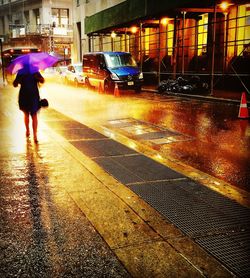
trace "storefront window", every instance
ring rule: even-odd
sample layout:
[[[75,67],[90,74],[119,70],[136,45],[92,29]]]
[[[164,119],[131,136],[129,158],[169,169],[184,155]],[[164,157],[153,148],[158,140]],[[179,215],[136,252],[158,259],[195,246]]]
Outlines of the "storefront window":
[[[173,51],[173,47],[174,31],[174,24],[172,23],[168,23],[168,29],[167,44],[167,48],[168,46],[167,51],[168,51],[167,55],[170,56],[172,55]]]
[[[250,43],[250,6],[248,5],[243,5],[238,7],[238,21],[237,40],[237,55],[240,55],[244,49],[246,45]]]
[[[205,53],[206,51],[207,41],[208,23],[208,14],[206,13],[207,14],[203,14],[201,20],[199,21],[198,30],[198,43],[197,47],[198,51],[198,55],[201,55]]]

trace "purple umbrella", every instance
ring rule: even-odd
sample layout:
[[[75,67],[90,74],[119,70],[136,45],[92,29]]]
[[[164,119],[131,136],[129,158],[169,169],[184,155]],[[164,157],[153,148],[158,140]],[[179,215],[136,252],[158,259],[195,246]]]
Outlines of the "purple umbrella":
[[[58,60],[59,59],[53,56],[52,56],[47,53],[43,52],[38,52],[40,53],[31,53],[22,55],[13,60],[7,68],[7,71],[12,74],[14,74],[18,72],[24,74],[32,74],[38,71],[39,70],[43,70],[55,64]]]

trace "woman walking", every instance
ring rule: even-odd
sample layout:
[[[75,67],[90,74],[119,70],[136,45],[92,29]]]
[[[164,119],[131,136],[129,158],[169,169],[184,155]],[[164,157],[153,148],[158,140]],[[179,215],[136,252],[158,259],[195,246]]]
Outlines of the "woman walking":
[[[39,71],[32,74],[29,73],[24,69],[18,71],[17,75],[13,83],[13,86],[16,87],[20,84],[19,96],[18,98],[19,108],[24,114],[24,121],[26,129],[26,137],[30,137],[29,120],[31,115],[32,121],[32,125],[34,142],[37,143],[38,141],[37,136],[37,132],[38,122],[37,113],[40,108],[40,97],[38,87],[38,83],[44,83],[44,79]]]

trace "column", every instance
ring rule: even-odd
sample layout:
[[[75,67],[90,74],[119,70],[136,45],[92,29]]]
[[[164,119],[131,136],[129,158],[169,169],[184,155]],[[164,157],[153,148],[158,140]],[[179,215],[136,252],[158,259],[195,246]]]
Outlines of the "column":
[[[45,25],[52,24],[51,7],[44,7],[39,9],[40,14],[41,24],[47,24]]]
[[[30,31],[31,33],[35,33],[36,31],[36,16],[33,10],[29,10],[29,17]]]
[[[7,33],[8,35],[10,31],[9,28],[9,22],[8,15],[7,15],[5,16],[4,17],[4,28],[3,32],[6,36]]]
[[[4,34],[4,17],[0,17],[0,35]]]

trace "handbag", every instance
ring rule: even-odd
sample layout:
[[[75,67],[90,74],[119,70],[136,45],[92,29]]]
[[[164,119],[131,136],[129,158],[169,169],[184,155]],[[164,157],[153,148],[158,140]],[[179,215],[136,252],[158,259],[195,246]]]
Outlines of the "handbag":
[[[39,103],[40,105],[40,107],[48,107],[49,105],[48,100],[44,98],[45,99],[40,99]]]

